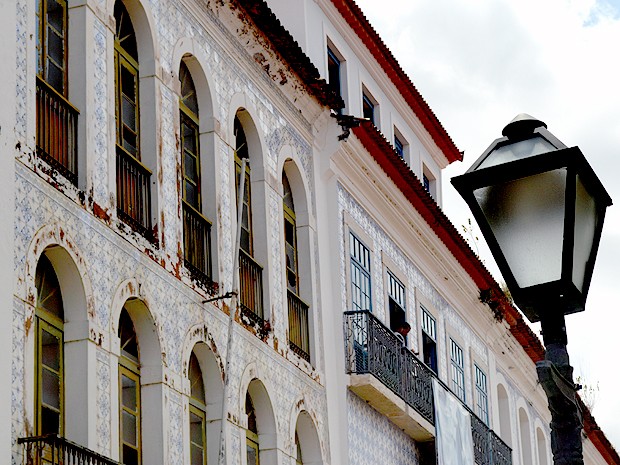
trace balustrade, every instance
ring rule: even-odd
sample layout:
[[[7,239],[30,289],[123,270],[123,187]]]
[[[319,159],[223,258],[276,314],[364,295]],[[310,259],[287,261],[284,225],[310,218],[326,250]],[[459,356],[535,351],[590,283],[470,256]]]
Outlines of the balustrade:
[[[184,252],[184,262],[186,267],[196,279],[207,283],[211,282],[211,223],[199,212],[188,203],[183,200]]]
[[[294,352],[302,358],[310,362],[310,357],[308,317],[308,305],[303,302],[296,294],[288,290],[287,298],[288,302],[289,339],[289,346]]]
[[[262,326],[264,322],[263,317],[263,297],[262,274],[262,267],[248,254],[242,249],[240,249],[239,260],[240,285],[239,294],[239,301],[242,315],[246,316],[252,323]]]
[[[399,338],[368,310],[345,312],[345,361],[347,374],[371,374],[433,425],[435,424],[434,412],[433,379],[438,377],[410,351],[404,346]],[[511,449],[483,422],[464,403],[463,405],[471,415],[472,435],[476,465],[512,465]],[[438,384],[442,389],[449,390],[440,379]]]
[[[151,171],[147,168],[139,161],[117,145],[116,149],[117,155],[116,169],[117,193],[117,209],[119,218],[145,237],[152,240],[151,213],[151,196],[150,185]]]
[[[35,437],[19,438],[18,443],[24,445],[23,454],[23,465],[120,465],[119,463],[93,451],[56,435],[47,435]]]
[[[73,184],[77,186],[77,126],[79,111],[74,107],[60,94],[39,77],[36,78],[36,135],[37,155],[58,171]]]

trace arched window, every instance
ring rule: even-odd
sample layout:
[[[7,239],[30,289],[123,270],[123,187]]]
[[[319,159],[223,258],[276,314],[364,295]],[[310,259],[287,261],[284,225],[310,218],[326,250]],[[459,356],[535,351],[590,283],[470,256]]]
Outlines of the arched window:
[[[245,181],[245,185],[243,199],[243,209],[241,231],[241,240],[240,245],[242,250],[252,258],[253,252],[252,217],[251,188],[250,164],[248,147],[246,135],[242,125],[237,115],[234,120],[235,144],[236,185],[237,196],[240,182],[241,164],[242,159],[246,158]]]
[[[538,465],[547,465],[548,463],[547,456],[548,458],[547,451],[547,443],[545,435],[541,429],[537,428],[536,434],[538,454]]]
[[[248,391],[246,394],[245,408],[248,419],[248,426],[246,432],[246,443],[247,465],[259,465],[259,444],[257,424],[256,414],[250,393]]]
[[[139,347],[134,325],[127,311],[124,307],[120,315],[118,335],[120,341],[121,355],[119,359],[119,386],[120,396],[119,408],[120,462],[126,465],[138,465],[142,464],[141,433],[141,426],[140,371]]]
[[[308,464],[319,465],[323,463],[320,444],[316,428],[308,412],[306,411],[301,411],[298,416],[295,431],[295,447],[294,452],[297,465]]]
[[[180,114],[182,170],[183,174],[183,185],[182,190],[183,210],[184,258],[186,266],[195,277],[202,281],[211,281],[211,266],[210,237],[211,223],[202,213],[201,172],[199,130],[199,111],[196,90],[189,69],[185,63],[181,62],[179,75],[181,83]]]
[[[310,356],[308,311],[309,307],[300,297],[300,286],[296,216],[292,190],[287,175],[283,172],[282,176],[283,194],[283,205],[285,252],[289,332],[289,347],[297,354],[309,362]]]
[[[150,180],[151,172],[141,161],[140,138],[139,72],[138,50],[135,32],[128,11],[121,0],[117,0],[114,9],[116,24],[114,55],[115,61],[115,105],[116,127],[117,179],[117,207],[119,218],[145,236],[150,238],[151,230],[151,210]]]
[[[246,158],[245,179],[244,190],[242,200],[242,212],[239,262],[240,270],[240,292],[239,299],[242,313],[253,323],[262,325],[264,316],[263,305],[262,268],[253,258],[254,251],[253,244],[252,214],[251,179],[249,159],[248,143],[245,131],[238,116],[234,120],[235,144],[235,161],[237,205],[241,178],[242,159]]]
[[[282,174],[283,194],[283,206],[284,220],[285,242],[286,268],[287,288],[292,292],[299,295],[299,282],[298,259],[297,242],[296,219],[293,197],[289,181],[285,173]]]
[[[523,408],[519,408],[519,415],[518,413],[520,435],[521,447],[522,465],[532,465],[532,451],[530,435],[530,423],[527,414]]]
[[[499,431],[501,437],[508,446],[512,447],[511,421],[510,418],[510,408],[508,395],[504,385],[498,384],[497,388],[498,404],[498,408],[500,420]]]
[[[206,430],[206,418],[205,389],[201,369],[196,355],[192,352],[189,363],[189,379],[191,388],[189,413],[190,419],[190,465],[205,465],[207,462],[207,452],[206,447],[207,443]]]
[[[64,368],[63,345],[64,315],[63,302],[58,279],[50,260],[43,254],[38,263],[35,276],[35,285],[37,290],[36,311],[37,330],[36,337],[36,430],[38,435],[53,434],[64,436]]]
[[[36,13],[37,27],[36,31],[37,65],[36,93],[37,117],[37,130],[36,134],[37,154],[73,183],[77,185],[77,120],[79,112],[68,100],[67,57],[68,20],[66,0],[36,0]]]

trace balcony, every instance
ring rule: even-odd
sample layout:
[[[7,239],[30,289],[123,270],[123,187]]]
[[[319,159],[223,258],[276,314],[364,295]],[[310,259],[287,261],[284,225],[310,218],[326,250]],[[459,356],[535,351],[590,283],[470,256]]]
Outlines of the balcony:
[[[23,465],[120,465],[119,463],[61,437],[54,435],[46,435],[46,436],[19,438],[18,443],[24,445],[23,454]]]
[[[419,441],[428,441],[435,437],[435,422],[433,396],[433,379],[438,377],[411,352],[405,348],[393,332],[382,323],[369,311],[344,312],[346,372],[351,375],[350,389],[389,419],[411,437]],[[511,449],[470,410],[467,406],[463,404],[471,416],[472,434],[475,462],[479,465],[512,465]],[[438,380],[443,389],[449,390],[444,383]]]
[[[184,261],[185,266],[196,280],[207,284],[211,283],[211,223],[199,212],[184,200],[183,203]]]
[[[77,186],[77,126],[79,111],[74,107],[60,94],[39,77],[36,77],[36,135],[37,155],[59,172],[73,184]]]
[[[117,145],[116,150],[117,155],[116,170],[117,194],[117,210],[119,218],[133,229],[148,239],[152,241],[151,210],[151,198],[150,183],[151,171],[147,168],[139,161],[122,148]]]
[[[308,306],[304,301],[289,289],[287,292],[288,308],[289,334],[289,346],[293,352],[310,363],[309,331],[308,320]]]
[[[262,328],[264,325],[262,271],[262,267],[246,252],[240,248],[239,262],[240,283],[239,298],[242,317],[243,315],[253,324]]]

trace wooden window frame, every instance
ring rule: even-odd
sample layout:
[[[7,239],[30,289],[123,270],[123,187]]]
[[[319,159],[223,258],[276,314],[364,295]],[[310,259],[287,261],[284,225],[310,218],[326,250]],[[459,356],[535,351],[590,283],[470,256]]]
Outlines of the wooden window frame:
[[[253,258],[253,238],[252,211],[251,175],[251,170],[249,161],[247,159],[245,171],[245,185],[244,187],[247,192],[247,200],[244,191],[243,195],[243,209],[247,209],[248,223],[248,227],[244,229],[243,220],[241,227],[248,235],[248,240],[249,250],[242,249],[251,257]],[[241,166],[241,160],[235,151],[235,192],[236,206],[235,211],[237,210],[239,190]]]
[[[142,453],[141,394],[141,383],[139,369],[137,364],[125,357],[121,357],[119,364],[119,455],[119,459],[123,463],[123,446],[126,445],[137,452],[138,464],[142,464]],[[132,411],[123,404],[123,388],[122,384],[123,376],[127,377],[135,382],[136,398],[136,410]],[[125,442],[123,435],[123,414],[125,411],[136,418],[136,446]]]
[[[372,280],[371,267],[372,261],[371,254],[371,250],[353,231],[349,231],[349,246],[348,250],[349,254],[350,270],[351,302],[352,310],[368,310],[372,312]],[[354,287],[358,289],[360,297],[358,302],[355,296]],[[365,293],[361,285],[363,279],[366,283],[367,293]],[[368,308],[362,308],[363,303],[362,300],[367,300],[368,304]],[[363,252],[363,256],[356,252],[356,245]],[[356,280],[359,275],[360,281]]]
[[[53,89],[66,98],[68,93],[68,6],[66,0],[54,0],[63,9],[62,18],[62,31],[55,30],[48,20],[48,6],[49,0],[38,0],[36,7],[36,21],[37,25],[36,29],[37,69],[37,75]],[[48,46],[49,28],[53,28],[58,34],[62,45],[63,57],[62,63],[57,63],[48,53]],[[48,59],[57,65],[61,72],[62,78],[62,89],[58,89],[50,83],[48,76],[49,69]]]
[[[293,250],[293,264],[292,268],[288,263],[285,264],[286,270],[286,276],[287,288],[298,296],[300,295],[300,282],[299,271],[298,248],[297,228],[295,211],[283,202],[283,213],[285,232],[284,236],[285,242],[285,258],[287,258],[286,248],[289,243]],[[288,222],[291,225],[293,234],[293,242],[291,245],[286,238],[286,226]],[[289,282],[289,271],[294,274],[295,278],[294,288],[292,289]],[[287,176],[284,173],[283,176]]]
[[[460,344],[451,337],[449,338],[450,344],[450,385],[455,395],[464,403],[466,402],[465,371],[465,354]]]
[[[139,161],[141,160],[140,141],[140,111],[139,78],[139,63],[135,60],[123,49],[118,40],[115,39],[115,104],[116,126],[116,142],[117,146]],[[122,105],[124,93],[122,79],[122,69],[126,69],[134,76],[135,96],[135,101],[133,102],[135,107],[134,115],[135,119],[135,130],[126,125],[123,121],[123,112]],[[135,135],[135,153],[133,153],[125,147],[124,129],[126,129]]]
[[[58,435],[64,436],[65,403],[64,394],[64,375],[65,371],[64,362],[64,334],[62,322],[55,321],[57,319],[43,311],[37,310],[37,336],[35,356],[36,370],[36,393],[35,397],[36,413],[36,430],[38,435],[44,434],[43,427],[43,409],[48,408],[52,410],[56,410],[53,406],[45,406],[43,400],[43,369],[53,371],[51,367],[45,367],[43,363],[42,348],[43,330],[59,340],[59,367],[55,373],[59,380],[59,407],[57,410],[59,416]]]
[[[480,367],[478,363],[474,362],[474,383],[476,395],[475,396],[475,403],[476,413],[481,420],[488,426],[489,424],[489,408],[488,377],[485,371]],[[484,386],[478,381],[481,377],[484,381]]]

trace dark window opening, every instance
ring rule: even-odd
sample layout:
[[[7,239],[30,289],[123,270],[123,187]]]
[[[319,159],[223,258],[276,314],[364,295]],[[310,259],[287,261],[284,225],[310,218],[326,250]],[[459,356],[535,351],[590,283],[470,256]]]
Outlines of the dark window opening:
[[[396,136],[394,136],[394,144],[395,150],[400,157],[404,159],[404,146],[401,140]]]
[[[375,114],[374,116],[375,109],[375,105],[371,99],[365,94],[363,94],[363,117],[369,120],[374,124],[375,124]]]

